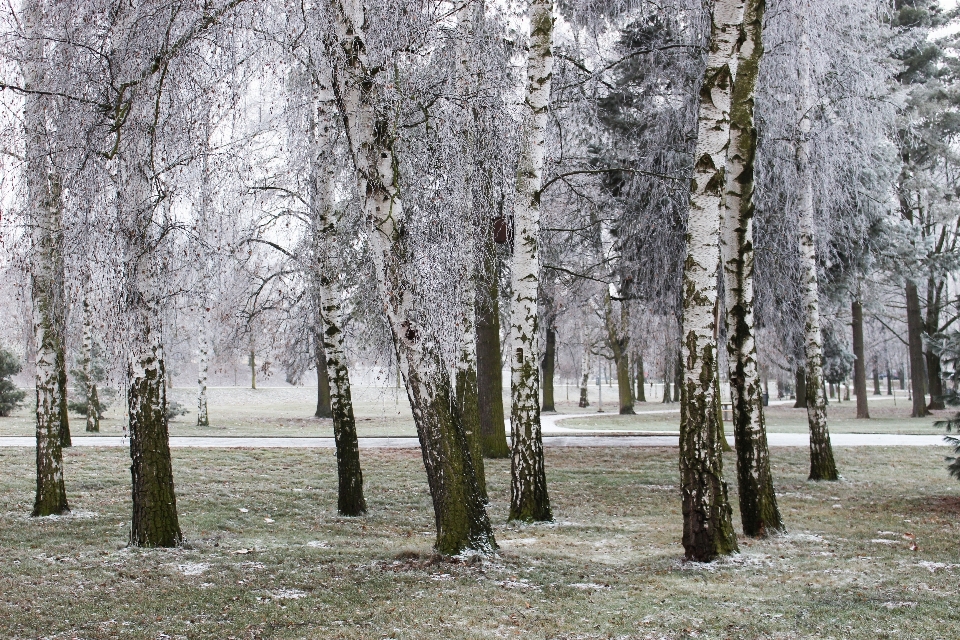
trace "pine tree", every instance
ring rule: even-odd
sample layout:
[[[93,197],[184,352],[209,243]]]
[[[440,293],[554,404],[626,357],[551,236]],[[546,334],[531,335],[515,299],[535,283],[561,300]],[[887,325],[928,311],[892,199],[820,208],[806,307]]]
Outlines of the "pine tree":
[[[17,388],[10,378],[20,372],[22,368],[18,358],[8,350],[0,348],[0,416],[5,417],[9,416],[11,412],[22,406],[26,392]]]

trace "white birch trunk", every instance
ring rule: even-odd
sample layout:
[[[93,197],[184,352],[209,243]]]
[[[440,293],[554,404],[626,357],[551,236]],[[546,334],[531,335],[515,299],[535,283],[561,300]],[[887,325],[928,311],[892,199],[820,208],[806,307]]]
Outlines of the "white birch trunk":
[[[209,340],[212,321],[207,283],[208,278],[212,275],[209,258],[205,257],[199,285],[199,314],[197,331],[198,357],[198,403],[197,426],[209,426],[208,402],[207,393],[210,349]],[[203,146],[201,158],[201,185],[199,219],[199,229],[200,243],[203,251],[207,250],[205,243],[207,238],[210,209],[210,176],[208,163],[210,135],[209,110],[205,113]]]
[[[83,328],[81,362],[82,372],[87,386],[86,409],[86,420],[85,431],[90,432],[99,432],[100,415],[101,411],[98,394],[97,384],[93,376],[92,362],[94,343],[91,310],[87,292],[85,291],[82,304],[83,310]]]
[[[61,431],[63,403],[59,364],[65,319],[63,293],[63,242],[61,185],[49,162],[47,144],[47,98],[28,93],[24,102],[24,121],[27,161],[26,173],[28,218],[30,226],[31,254],[31,286],[33,309],[33,333],[36,356],[35,376],[36,394],[36,442],[37,486],[33,516],[43,516],[68,512],[63,473]],[[46,63],[42,21],[43,12],[42,1],[25,2],[23,17],[24,26],[27,34],[26,58],[21,68],[27,90],[42,90],[46,79],[45,68]]]
[[[813,89],[811,81],[811,69],[810,48],[805,19],[801,17],[801,33],[799,47],[799,86],[801,98],[798,102],[798,139],[796,155],[797,169],[800,184],[799,219],[799,248],[803,269],[803,286],[802,291],[805,319],[806,391],[811,456],[810,480],[837,480],[838,476],[827,427],[826,402],[823,386],[823,348],[819,307],[819,296],[816,249],[816,225],[814,212],[812,176],[809,157],[810,113],[813,106]]]
[[[399,163],[394,147],[396,132],[390,114],[380,113],[376,101],[379,97],[375,79],[368,64],[365,42],[367,22],[360,0],[330,0],[338,48],[327,51],[341,66],[337,71],[335,88],[357,174],[358,192],[363,197],[364,209],[371,226],[368,239],[377,275],[377,287],[392,334],[399,367],[405,379],[408,396],[417,428],[434,505],[437,527],[437,549],[442,553],[459,553],[465,550],[489,551],[496,547],[462,425],[451,410],[454,398],[450,377],[442,361],[438,345],[417,322],[414,296],[409,293],[402,260],[404,215],[400,187]]]
[[[783,528],[771,477],[762,398],[763,389],[757,364],[754,331],[753,179],[757,137],[753,111],[755,85],[762,51],[761,31],[764,0],[746,0],[745,11],[731,111],[730,143],[726,160],[726,194],[721,239],[724,279],[728,359],[736,450],[741,518],[746,535],[762,537]]]
[[[348,368],[343,339],[341,296],[336,284],[338,246],[334,216],[334,195],[336,183],[336,108],[331,69],[324,61],[318,61],[313,69],[316,86],[312,97],[315,108],[310,117],[308,134],[313,147],[311,171],[310,202],[313,229],[314,253],[317,261],[314,280],[322,329],[320,337],[322,342],[330,388],[331,409],[338,461],[338,510],[341,515],[357,516],[366,512],[363,484]]]
[[[511,396],[512,474],[510,519],[529,521],[550,521],[552,517],[544,469],[540,415],[539,338],[538,294],[540,274],[540,201],[544,160],[546,127],[550,103],[553,63],[552,46],[554,23],[552,0],[531,0],[529,11],[530,29],[527,57],[527,80],[525,98],[524,128],[517,174],[514,213],[514,251],[512,269],[511,336]]]
[[[198,426],[209,426],[208,401],[207,392],[209,368],[209,333],[211,322],[210,312],[207,306],[209,303],[206,295],[204,295],[199,308],[198,337],[198,413],[197,422]]]
[[[581,375],[579,389],[579,401],[578,406],[582,408],[589,406],[588,394],[588,390],[590,370],[590,364],[589,351],[584,343],[582,348],[581,359]]]
[[[483,242],[474,241],[475,252],[465,251],[460,281],[467,283],[461,299],[460,346],[455,375],[455,387],[457,407],[470,448],[472,462],[482,494],[487,498],[483,456],[483,448],[480,418],[476,341],[476,303],[478,275],[482,265]],[[467,1],[457,11],[457,34],[455,70],[456,96],[461,105],[458,115],[458,133],[463,143],[463,214],[472,226],[476,238],[482,238],[482,231],[474,223],[473,189],[474,171],[474,119],[472,106],[476,90],[475,78],[471,58],[474,29],[474,17],[479,4]]]
[[[729,141],[731,93],[736,61],[736,48],[743,16],[744,0],[717,0],[713,5],[710,50],[700,97],[697,142],[686,239],[687,251],[683,277],[684,306],[681,339],[684,367],[681,394],[681,423],[680,456],[682,506],[684,521],[683,543],[688,558],[704,562],[737,550],[726,486],[723,480],[718,398],[715,384],[718,362],[717,323],[720,219],[724,184],[723,173]]]
[[[133,505],[133,516],[130,541],[133,546],[166,547],[179,545],[183,538],[178,521],[169,446],[165,370],[162,343],[162,302],[165,298],[161,278],[161,262],[156,253],[156,227],[163,222],[157,219],[157,195],[154,191],[150,119],[143,105],[132,102],[130,108],[133,113],[125,125],[120,157],[121,208],[125,243],[124,286],[123,299],[128,345],[127,400],[129,420]]]

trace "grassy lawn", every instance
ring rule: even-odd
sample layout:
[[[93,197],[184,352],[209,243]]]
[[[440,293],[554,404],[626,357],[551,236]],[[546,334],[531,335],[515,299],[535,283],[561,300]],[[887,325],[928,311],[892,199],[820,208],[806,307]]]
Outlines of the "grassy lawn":
[[[187,414],[177,417],[171,424],[171,436],[333,436],[332,421],[312,418],[316,407],[316,387],[272,387],[255,390],[241,387],[218,387],[209,389],[209,409],[212,427],[196,427],[195,388],[178,387],[169,392],[169,397],[190,410]],[[637,416],[616,416],[615,389],[604,386],[604,414],[597,414],[596,389],[592,389],[591,407],[581,409],[572,401],[566,401],[564,386],[557,389],[557,408],[560,413],[575,415],[558,423],[562,427],[579,429],[679,431],[679,405],[650,402],[636,405]],[[931,418],[913,419],[909,417],[910,405],[905,395],[898,391],[895,399],[888,396],[870,396],[871,420],[856,420],[855,402],[831,402],[828,409],[829,427],[832,433],[888,433],[934,435],[940,432],[932,427],[933,421],[952,415],[954,411],[941,411]],[[394,388],[354,386],[353,392],[359,436],[415,436],[416,432],[405,393]],[[793,409],[791,404],[776,404],[767,408],[768,431],[807,433],[806,409]],[[36,426],[32,407],[23,407],[8,418],[0,418],[0,436],[32,436]],[[101,425],[101,435],[121,435],[124,427],[123,402],[115,401]],[[71,415],[73,435],[84,435],[84,417]]]
[[[932,417],[920,419],[910,418],[910,404],[905,397],[896,397],[896,401],[889,396],[869,397],[870,420],[856,419],[856,402],[831,402],[828,407],[828,425],[831,433],[878,433],[935,435],[944,431],[933,428],[934,421],[952,416],[957,410],[936,411]],[[561,421],[559,426],[580,429],[609,429],[679,431],[679,403],[665,405],[658,402],[648,403],[635,406],[638,416],[624,416],[604,414],[599,418],[595,408],[581,409],[560,404],[557,409],[562,413],[587,412],[581,416]],[[793,402],[786,404],[775,404],[765,408],[768,432],[795,433],[808,433],[806,409],[793,409]],[[606,412],[616,412],[616,405],[611,404],[603,406]],[[668,411],[672,409],[673,413],[641,413],[656,411]],[[731,432],[732,426],[727,423],[727,433]]]
[[[7,638],[593,638],[960,638],[960,610],[955,606],[960,567],[960,484],[945,476],[942,448],[837,448],[843,482],[809,484],[805,449],[773,449],[772,462],[789,534],[761,542],[741,539],[741,554],[709,566],[682,562],[675,449],[546,449],[555,524],[519,527],[505,524],[509,461],[488,462],[492,516],[501,550],[497,557],[469,562],[449,562],[431,557],[433,517],[420,457],[417,451],[363,451],[369,516],[344,519],[335,514],[334,452],[327,450],[173,450],[179,506],[187,547],[174,550],[137,550],[124,547],[129,523],[129,460],[124,449],[84,449],[65,451],[65,471],[73,516],[41,519],[27,518],[33,499],[33,451],[28,449],[0,449],[0,637]],[[727,457],[729,479],[734,459]]]
[[[242,387],[225,387],[209,388],[208,407],[211,427],[196,427],[196,389],[179,387],[168,391],[168,399],[177,402],[189,410],[187,414],[176,417],[169,426],[172,436],[279,436],[300,437],[333,436],[332,421],[313,418],[317,401],[315,387],[272,387],[255,390]],[[405,392],[394,388],[356,386],[352,389],[359,436],[417,436]],[[33,436],[35,429],[34,407],[23,406],[9,418],[0,418],[0,436]],[[100,435],[122,435],[126,420],[124,413],[125,402],[115,398],[102,423]],[[71,430],[73,435],[97,435],[85,433],[85,418],[71,414]]]

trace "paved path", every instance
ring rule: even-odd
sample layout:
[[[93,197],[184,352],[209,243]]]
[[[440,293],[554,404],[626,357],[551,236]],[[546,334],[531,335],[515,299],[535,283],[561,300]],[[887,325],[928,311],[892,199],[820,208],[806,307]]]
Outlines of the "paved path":
[[[171,448],[335,448],[334,438],[286,437],[170,437]],[[596,431],[597,435],[584,435],[582,431],[575,435],[547,435],[544,439],[545,447],[677,447],[679,434],[664,432],[650,432],[639,435],[611,435]],[[882,434],[832,434],[831,439],[833,446],[944,446],[942,436]],[[403,449],[419,447],[418,439],[414,437],[359,438],[359,448]],[[128,439],[114,436],[72,437],[74,447],[125,447],[129,445]],[[808,434],[781,433],[769,433],[768,440],[770,447],[808,447]],[[35,439],[31,437],[0,437],[0,447],[34,447]]]

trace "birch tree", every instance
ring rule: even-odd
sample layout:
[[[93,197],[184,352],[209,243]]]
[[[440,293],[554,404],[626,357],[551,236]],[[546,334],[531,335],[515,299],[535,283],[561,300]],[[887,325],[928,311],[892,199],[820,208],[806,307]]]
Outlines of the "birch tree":
[[[697,142],[687,229],[687,255],[683,278],[684,301],[681,344],[684,372],[681,392],[680,457],[682,506],[684,522],[683,543],[688,558],[707,562],[738,549],[731,519],[732,513],[723,476],[718,405],[715,383],[719,362],[715,311],[718,304],[717,282],[720,266],[720,228],[724,186],[724,169],[729,147],[731,94],[736,68],[736,47],[740,36],[744,10],[743,0],[720,0],[714,3],[711,15],[710,50],[701,90]]]
[[[725,295],[727,347],[731,388],[741,518],[746,535],[762,537],[783,529],[771,475],[762,398],[763,391],[758,367],[755,337],[753,275],[753,179],[757,137],[754,121],[754,94],[760,59],[763,51],[762,28],[765,0],[746,0],[744,10],[730,113],[730,138],[725,167],[725,198],[721,228],[721,245]]]
[[[474,256],[469,254],[464,262],[465,280],[469,282],[462,300],[461,338],[454,383],[460,418],[470,449],[473,466],[482,496],[487,498],[480,416],[477,359],[476,309],[477,289],[480,280],[483,256],[479,253],[485,247],[475,242]],[[464,158],[463,197],[466,218],[478,228],[473,205],[475,133],[473,102],[477,89],[472,61],[475,14],[483,3],[466,1],[457,11],[454,81],[456,85],[456,95],[463,97],[457,115],[458,138],[462,141]],[[475,235],[482,232],[475,228]]]
[[[468,550],[489,551],[496,546],[472,459],[467,433],[453,408],[454,389],[437,343],[418,317],[415,296],[410,291],[404,274],[405,224],[397,143],[396,114],[386,105],[380,76],[386,70],[369,62],[369,28],[365,8],[356,0],[333,0],[328,4],[334,33],[326,39],[326,52],[335,63],[335,91],[357,177],[357,186],[370,227],[366,236],[375,266],[378,289],[418,431],[434,507],[437,530],[436,548],[441,553],[454,554]]]
[[[322,346],[326,364],[327,376],[331,384],[331,405],[338,464],[338,511],[341,515],[358,516],[366,512],[355,420],[343,338],[343,327],[340,292],[335,288],[336,256],[339,250],[335,234],[334,199],[337,160],[334,152],[337,128],[335,123],[336,111],[331,70],[325,61],[319,60],[312,63],[314,90],[311,105],[317,116],[309,118],[309,137],[312,152],[309,191],[316,273],[315,277],[322,325]]]
[[[43,29],[44,7],[39,0],[26,3],[22,20],[27,44],[22,69],[24,86],[29,92],[24,99],[24,125],[27,141],[27,194],[26,203],[31,231],[31,284],[33,307],[33,330],[36,353],[36,436],[37,486],[33,516],[43,516],[69,512],[65,490],[61,447],[64,404],[60,372],[63,365],[65,312],[63,258],[62,181],[51,165],[47,143],[48,132],[45,99],[39,93],[44,90],[47,60],[45,53],[46,38]]]
[[[799,237],[801,261],[803,270],[802,297],[805,313],[805,348],[806,366],[805,375],[807,410],[810,435],[810,480],[835,480],[839,477],[833,455],[827,424],[823,371],[823,343],[820,323],[818,269],[815,243],[816,231],[814,212],[813,189],[809,155],[810,114],[813,104],[812,88],[810,75],[809,40],[804,24],[805,16],[801,16],[801,37],[799,45],[799,89],[801,97],[798,113],[798,141],[796,151],[797,173],[800,181],[799,218]]]
[[[511,373],[511,433],[512,439],[510,520],[551,521],[552,517],[544,467],[540,418],[539,340],[538,289],[540,281],[540,204],[543,176],[546,126],[549,109],[553,61],[552,49],[554,21],[552,0],[531,0],[529,11],[530,33],[527,54],[527,78],[524,107],[524,129],[517,172],[514,223],[515,241],[511,275]]]

